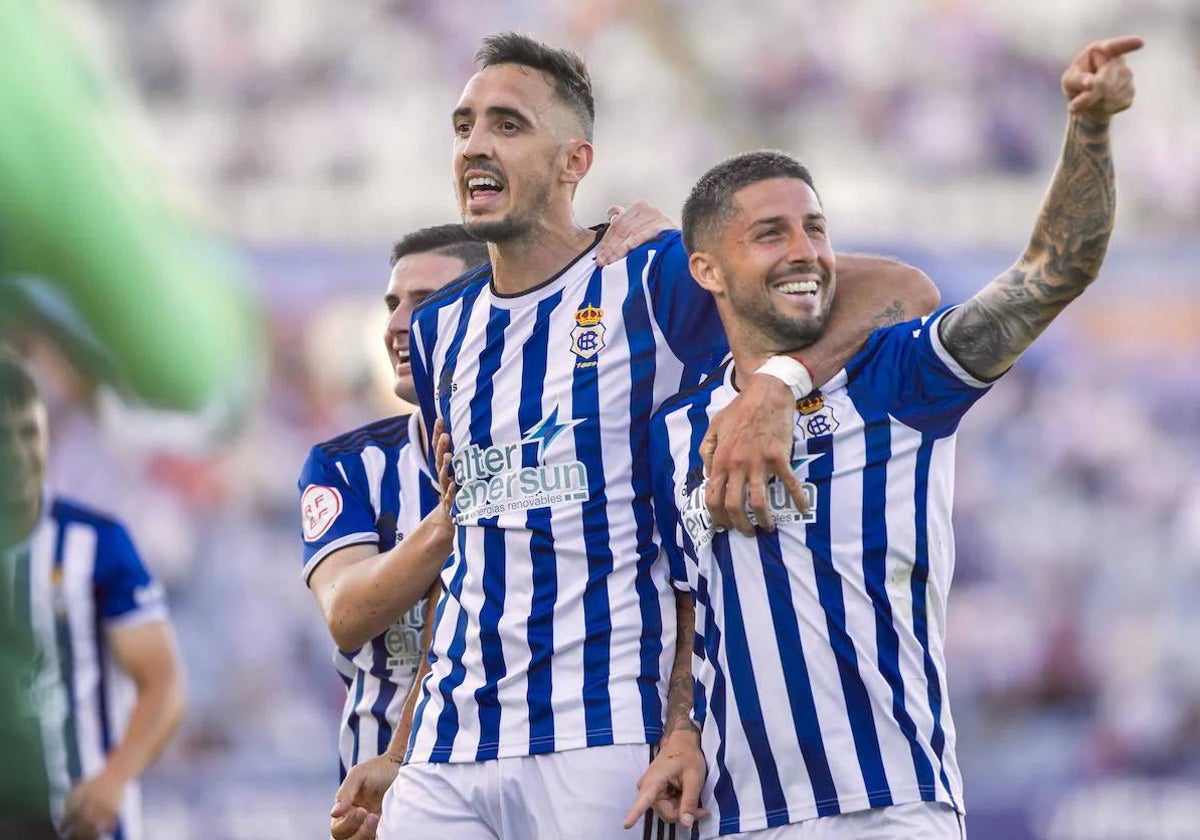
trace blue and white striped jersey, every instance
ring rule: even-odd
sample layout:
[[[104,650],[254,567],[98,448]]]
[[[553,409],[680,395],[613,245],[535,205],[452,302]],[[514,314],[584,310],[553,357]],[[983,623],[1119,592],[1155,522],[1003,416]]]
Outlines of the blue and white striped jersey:
[[[413,316],[412,336],[414,380],[427,424],[444,417],[453,440],[458,530],[454,555],[442,572],[445,594],[435,613],[430,675],[423,681],[409,753],[409,761],[471,761],[613,744],[657,742],[661,732],[665,682],[674,647],[674,601],[666,563],[655,563],[658,550],[652,511],[647,438],[651,413],[685,383],[698,381],[702,367],[718,361],[725,342],[711,297],[692,282],[679,234],[672,231],[631,252],[624,260],[599,270],[591,248],[541,286],[517,296],[502,296],[492,289],[490,265],[473,272],[426,300]]]
[[[166,605],[162,590],[145,569],[124,527],[115,520],[64,499],[46,497],[38,525],[27,540],[0,555],[0,569],[14,584],[4,588],[16,601],[1,607],[20,616],[32,631],[36,660],[29,675],[46,758],[52,816],[57,824],[63,816],[66,797],[72,787],[103,770],[109,752],[119,744],[137,696],[134,684],[112,658],[104,636],[108,630],[167,619]],[[116,830],[101,840],[136,840],[143,837],[139,785],[135,779],[127,787]]]
[[[811,505],[802,515],[777,481],[768,486],[778,530],[749,536],[714,530],[704,499],[704,474],[697,447],[711,419],[736,393],[729,359],[701,386],[670,401],[652,421],[651,442],[656,512],[675,580],[685,582],[696,598],[695,710],[709,767],[702,803],[713,815],[700,824],[700,837],[711,837],[881,806],[922,801],[944,802],[962,812],[962,793],[947,688],[944,652],[945,606],[955,561],[951,516],[956,426],[967,409],[988,389],[951,359],[936,334],[939,315],[876,331],[859,354],[821,390],[797,403],[793,462]]]
[[[356,544],[374,544],[381,553],[391,549],[437,505],[440,495],[421,449],[417,413],[381,420],[312,447],[299,478],[303,522],[304,576],[306,583],[316,567],[333,551]],[[335,651],[334,664],[348,691],[339,729],[339,760],[342,779],[348,768],[385,752],[419,666],[426,602],[422,600],[381,634],[355,651]]]

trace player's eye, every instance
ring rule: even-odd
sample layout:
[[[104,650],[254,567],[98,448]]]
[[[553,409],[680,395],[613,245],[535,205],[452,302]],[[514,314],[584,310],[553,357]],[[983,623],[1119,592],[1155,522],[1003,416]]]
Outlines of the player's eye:
[[[775,228],[767,228],[759,231],[755,238],[759,241],[768,241],[779,236],[780,234],[779,230]]]
[[[501,122],[499,126],[501,131],[507,134],[516,133],[521,127],[515,122],[510,120],[506,120]]]
[[[467,122],[456,122],[453,127],[454,128],[454,132],[457,136],[462,137],[469,135],[471,128],[471,124]]]

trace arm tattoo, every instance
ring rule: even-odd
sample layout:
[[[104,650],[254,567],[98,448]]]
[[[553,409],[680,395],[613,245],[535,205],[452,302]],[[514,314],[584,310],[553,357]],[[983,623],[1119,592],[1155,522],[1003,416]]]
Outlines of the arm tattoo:
[[[944,345],[967,371],[985,380],[1003,373],[1061,311],[1095,279],[1101,267],[1113,226],[1115,207],[1115,187],[1107,124],[1072,118],[1061,158],[1026,251],[1019,261],[941,323],[941,335]]]
[[[690,716],[693,705],[694,682],[691,669],[693,640],[695,633],[695,608],[690,594],[676,592],[677,631],[676,650],[669,685],[666,718],[663,737],[677,731],[684,730],[695,732],[699,731]]]
[[[673,675],[669,685],[667,718],[664,730],[664,735],[683,730],[698,732],[698,728],[690,717],[693,701],[693,679],[689,668],[688,673],[680,676]]]
[[[883,310],[879,312],[872,322],[872,328],[875,329],[900,323],[906,320],[906,310],[904,304],[899,300],[895,300]]]

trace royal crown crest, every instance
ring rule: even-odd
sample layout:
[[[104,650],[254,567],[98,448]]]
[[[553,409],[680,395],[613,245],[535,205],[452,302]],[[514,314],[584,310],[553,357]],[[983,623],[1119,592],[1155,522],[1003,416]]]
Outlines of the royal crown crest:
[[[589,304],[582,307],[576,313],[575,320],[580,327],[593,327],[599,324],[602,320],[604,313],[602,309]]]
[[[812,414],[821,410],[824,406],[824,396],[820,394],[814,394],[802,398],[796,402],[796,409],[803,415]]]

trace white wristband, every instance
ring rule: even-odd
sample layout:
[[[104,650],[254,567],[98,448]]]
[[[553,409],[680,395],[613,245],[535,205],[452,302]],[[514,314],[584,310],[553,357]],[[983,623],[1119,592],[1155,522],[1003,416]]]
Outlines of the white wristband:
[[[795,399],[799,400],[810,393],[814,387],[810,372],[804,363],[794,357],[783,355],[776,355],[769,358],[755,373],[768,375],[778,379],[790,388]]]

